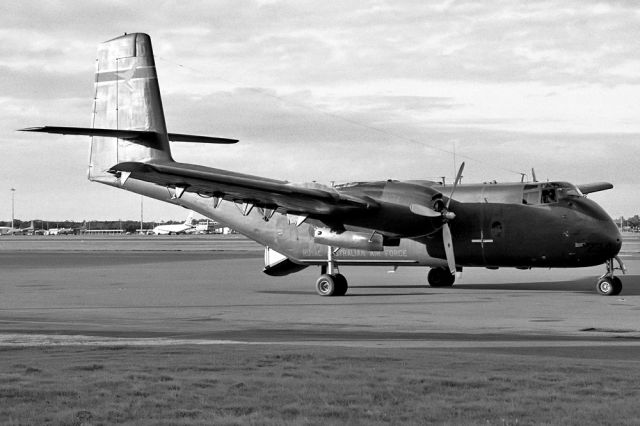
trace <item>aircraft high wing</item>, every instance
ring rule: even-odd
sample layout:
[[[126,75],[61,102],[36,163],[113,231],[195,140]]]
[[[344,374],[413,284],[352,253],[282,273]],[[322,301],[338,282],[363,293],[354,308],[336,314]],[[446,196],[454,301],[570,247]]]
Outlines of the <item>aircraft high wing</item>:
[[[23,129],[27,131],[91,136],[89,179],[188,208],[232,228],[265,246],[265,273],[277,276],[294,272],[310,265],[318,265],[322,270],[315,287],[320,295],[344,295],[348,287],[346,278],[338,272],[338,265],[430,266],[428,281],[431,286],[452,286],[455,280],[455,273],[465,267],[513,267],[527,269],[534,267],[578,267],[605,264],[606,272],[596,283],[601,294],[618,294],[623,286],[613,271],[625,268],[617,256],[621,245],[620,233],[604,210],[583,195],[612,188],[612,184],[601,182],[576,186],[566,182],[528,182],[498,184],[460,184],[464,163],[460,167],[453,185],[427,181],[404,181],[386,180],[326,186],[315,183],[295,183],[198,165],[176,162],[171,155],[170,140],[215,144],[236,143],[236,139],[169,133],[166,128],[150,38],[145,34],[135,33],[118,37],[99,45],[96,71],[93,122],[90,128],[48,126]]]
[[[348,187],[341,190],[315,183],[299,184],[195,165],[173,162],[160,161],[151,163],[131,162],[119,163],[111,168],[110,172],[126,179],[132,178],[174,189],[176,197],[181,197],[186,191],[204,197],[212,197],[214,205],[224,200],[241,204],[241,211],[246,216],[256,207],[267,221],[275,212],[294,216],[298,225],[309,218],[317,220],[342,232],[348,227],[362,227],[374,230],[380,234],[390,238],[425,236],[443,226],[439,220],[425,221],[422,216],[440,220],[443,216],[426,205],[418,204],[418,200],[425,204],[441,194],[429,187],[405,185],[403,191],[415,191],[416,202],[409,205],[394,202],[388,198],[373,198],[355,187]],[[388,221],[390,213],[400,220]]]
[[[582,184],[577,186],[582,194],[587,194],[601,191],[610,189],[614,188],[612,184],[607,182],[595,182],[597,183]]]
[[[346,195],[326,186],[316,185],[312,187],[294,184],[287,182],[194,165],[172,162],[157,162],[151,163],[128,162],[115,165],[111,172],[168,187],[175,188],[179,197],[185,191],[225,200],[247,204],[247,214],[254,206],[266,210],[271,214],[277,209],[280,213],[302,215],[329,215],[350,209],[368,209],[377,207],[377,203],[371,199],[360,198]]]

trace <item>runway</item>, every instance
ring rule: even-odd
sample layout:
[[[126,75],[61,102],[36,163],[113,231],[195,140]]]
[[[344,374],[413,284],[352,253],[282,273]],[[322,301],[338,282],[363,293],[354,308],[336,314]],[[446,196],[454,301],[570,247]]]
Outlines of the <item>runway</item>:
[[[601,356],[617,347],[615,358],[633,358],[640,343],[640,277],[633,271],[638,271],[637,238],[627,237],[623,249],[629,274],[622,277],[624,288],[621,296],[602,297],[595,293],[595,279],[604,272],[601,268],[518,271],[509,269],[494,271],[468,267],[452,289],[426,287],[426,269],[406,267],[390,274],[385,268],[360,267],[340,268],[351,284],[346,297],[326,298],[315,295],[314,285],[318,272],[315,267],[287,277],[270,277],[263,274],[262,248],[242,238],[108,237],[89,239],[77,237],[55,238],[12,237],[0,239],[0,346],[81,345],[259,344],[426,348],[530,348],[537,351],[561,347],[601,348]]]

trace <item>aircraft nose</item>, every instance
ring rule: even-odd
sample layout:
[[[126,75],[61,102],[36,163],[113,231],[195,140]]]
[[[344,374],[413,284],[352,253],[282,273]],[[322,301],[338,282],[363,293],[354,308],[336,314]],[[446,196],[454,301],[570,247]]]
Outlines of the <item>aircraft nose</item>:
[[[585,198],[573,201],[574,207],[588,218],[588,225],[584,228],[588,229],[586,236],[586,246],[591,255],[599,261],[603,262],[616,256],[620,251],[622,244],[622,237],[617,226],[601,206],[588,199]]]
[[[621,248],[622,244],[622,237],[618,228],[611,220],[606,226],[602,226],[599,230],[597,239],[603,248],[608,258],[614,258],[619,252]]]

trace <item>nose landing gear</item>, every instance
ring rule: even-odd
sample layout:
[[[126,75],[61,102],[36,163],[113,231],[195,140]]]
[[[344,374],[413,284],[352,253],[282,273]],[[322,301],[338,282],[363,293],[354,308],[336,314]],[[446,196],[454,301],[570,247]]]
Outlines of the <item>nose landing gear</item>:
[[[614,276],[615,270],[620,270],[624,274],[626,273],[626,269],[620,258],[617,255],[615,258],[607,260],[605,264],[607,269],[606,273],[599,278],[596,285],[596,288],[599,294],[608,296],[612,296],[620,294],[622,290],[622,284],[620,278]],[[618,267],[615,267],[614,260],[618,263]]]

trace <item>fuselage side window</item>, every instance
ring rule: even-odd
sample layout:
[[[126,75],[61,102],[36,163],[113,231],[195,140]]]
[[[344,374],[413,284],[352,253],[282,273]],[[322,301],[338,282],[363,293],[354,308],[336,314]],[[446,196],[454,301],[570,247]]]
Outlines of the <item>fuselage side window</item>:
[[[523,198],[523,204],[534,205],[539,204],[540,202],[540,191],[537,187],[533,189],[527,189],[524,191]]]

